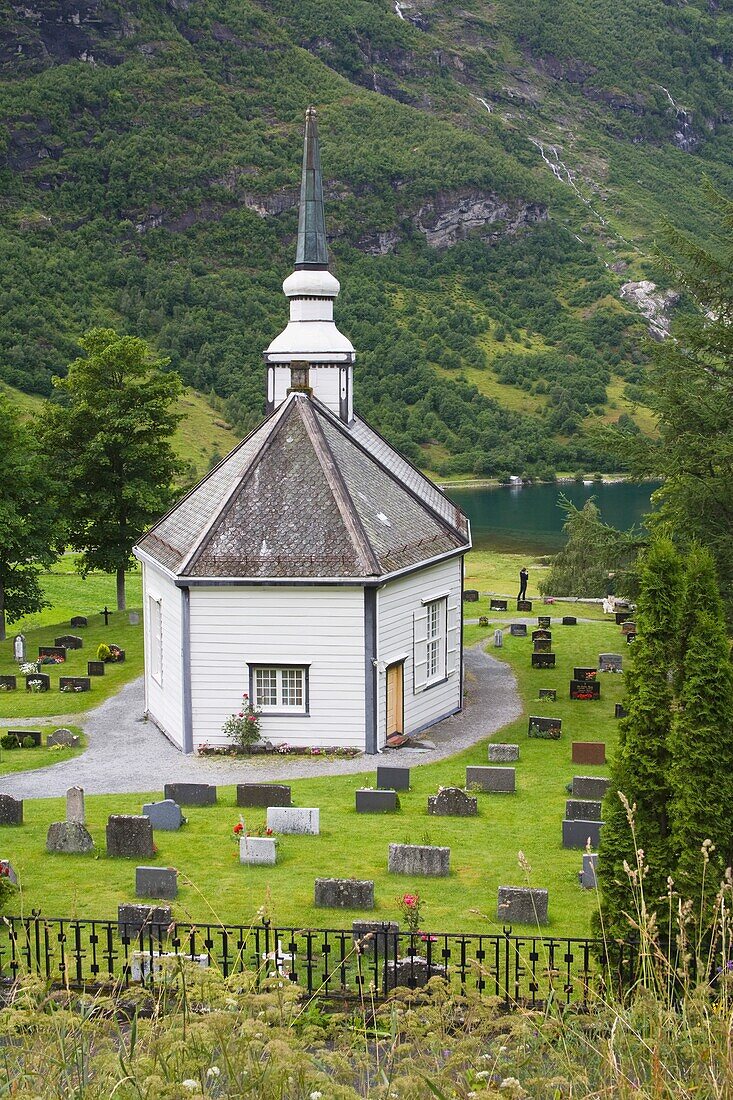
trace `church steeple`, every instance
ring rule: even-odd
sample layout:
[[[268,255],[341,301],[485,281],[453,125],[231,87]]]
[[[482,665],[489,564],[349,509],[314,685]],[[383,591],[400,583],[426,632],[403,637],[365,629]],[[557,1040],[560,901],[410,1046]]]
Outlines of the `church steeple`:
[[[329,272],[318,133],[315,108],[308,107],[306,117],[295,270],[283,283],[283,291],[290,301],[290,321],[265,351],[267,367],[267,409],[269,413],[281,404],[292,389],[306,390],[347,422],[353,420],[353,365],[355,353],[351,342],[340,333],[333,320],[333,304],[340,290],[340,282]]]

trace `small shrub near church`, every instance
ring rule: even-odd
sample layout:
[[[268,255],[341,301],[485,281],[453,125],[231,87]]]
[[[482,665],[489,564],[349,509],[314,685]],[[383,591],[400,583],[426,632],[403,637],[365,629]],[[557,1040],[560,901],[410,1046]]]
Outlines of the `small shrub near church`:
[[[251,702],[247,693],[243,695],[242,707],[240,711],[231,715],[224,723],[222,731],[232,742],[236,749],[245,750],[250,748],[260,740],[260,712]]]

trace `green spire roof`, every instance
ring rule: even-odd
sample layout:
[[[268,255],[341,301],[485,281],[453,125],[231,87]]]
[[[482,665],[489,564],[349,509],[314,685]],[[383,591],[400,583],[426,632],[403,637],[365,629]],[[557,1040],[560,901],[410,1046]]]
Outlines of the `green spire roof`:
[[[315,107],[309,106],[306,112],[305,134],[302,173],[296,260],[295,270],[328,268],[328,253],[326,239],[319,143]]]

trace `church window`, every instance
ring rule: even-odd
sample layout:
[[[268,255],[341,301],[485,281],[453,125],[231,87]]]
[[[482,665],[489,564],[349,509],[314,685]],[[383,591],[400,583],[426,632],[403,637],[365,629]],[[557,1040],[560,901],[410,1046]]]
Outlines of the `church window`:
[[[426,641],[427,671],[427,680],[430,681],[441,678],[445,675],[444,657],[445,653],[445,599],[439,599],[426,604],[427,620],[427,637]]]
[[[252,666],[251,671],[253,704],[265,713],[307,713],[307,697],[308,671],[306,667],[286,666]]]
[[[150,643],[151,665],[151,675],[157,683],[162,684],[163,654],[162,623],[162,602],[149,596]]]

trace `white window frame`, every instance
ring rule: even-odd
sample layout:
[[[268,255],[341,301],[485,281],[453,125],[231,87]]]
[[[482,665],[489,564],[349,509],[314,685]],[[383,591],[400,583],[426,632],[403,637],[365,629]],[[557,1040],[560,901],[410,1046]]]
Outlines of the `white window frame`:
[[[161,688],[163,683],[163,628],[162,599],[149,595],[150,656],[151,677]]]
[[[427,617],[426,628],[426,686],[445,680],[447,664],[447,596],[442,596],[424,602],[424,612]]]
[[[273,663],[259,662],[249,664],[249,695],[251,703],[260,711],[263,716],[270,715],[300,717],[309,715],[309,665],[282,665]],[[275,703],[261,703],[258,692],[258,673],[265,672],[274,672]],[[297,679],[297,674],[300,674],[301,702],[297,704],[286,703],[288,692],[288,680]]]

